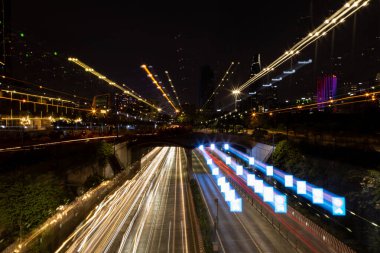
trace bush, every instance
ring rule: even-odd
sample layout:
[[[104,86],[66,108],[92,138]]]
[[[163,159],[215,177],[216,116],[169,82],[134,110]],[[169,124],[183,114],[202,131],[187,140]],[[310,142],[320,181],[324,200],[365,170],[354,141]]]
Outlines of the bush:
[[[277,144],[275,149],[272,155],[273,160],[273,164],[277,167],[281,167],[287,171],[291,172],[300,176],[305,176],[305,168],[307,167],[305,163],[305,158],[300,151],[294,144],[287,140],[282,140]]]
[[[84,183],[83,188],[84,186],[85,191],[89,190],[89,189],[98,185],[105,180],[104,179],[102,176],[96,174],[94,175],[90,175],[86,180]]]
[[[103,142],[101,142],[97,145],[96,150],[96,156],[98,160],[99,165],[104,166],[109,159],[113,154],[113,145],[109,143]]]
[[[8,238],[17,237],[20,232],[23,236],[44,221],[54,213],[57,207],[64,203],[65,195],[63,184],[61,187],[57,178],[51,173],[39,176],[36,178],[23,174],[3,176],[0,180],[0,222],[5,229],[4,233],[8,235]]]

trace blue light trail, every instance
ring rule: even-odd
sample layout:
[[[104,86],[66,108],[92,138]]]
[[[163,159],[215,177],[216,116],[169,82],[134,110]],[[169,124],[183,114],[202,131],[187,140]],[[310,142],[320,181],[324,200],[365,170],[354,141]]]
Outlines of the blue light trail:
[[[345,207],[345,198],[337,195],[333,193],[302,180],[279,169],[273,167],[273,178],[278,182],[283,185],[288,189],[294,192],[308,200],[312,203],[317,205],[331,213],[333,215],[343,216],[346,212]],[[237,157],[248,163],[250,162],[251,157],[244,153],[235,149],[230,146],[229,151]],[[265,175],[268,175],[268,165],[255,159],[253,166]],[[337,205],[332,204],[335,199],[335,202]],[[314,189],[323,189],[321,190],[316,190]],[[320,193],[323,197],[321,198]]]
[[[238,164],[223,152],[215,148],[213,151],[217,156],[221,158],[222,161],[228,161],[228,165],[226,162],[226,165],[234,171],[236,175],[241,177],[253,191],[255,193],[276,212],[281,213],[286,213],[287,209],[286,207],[287,201],[286,196],[276,189],[262,180],[256,179],[254,174],[248,172],[242,165]],[[209,159],[209,156],[204,149],[201,153],[205,155],[205,159]],[[277,196],[282,196],[279,198],[277,198],[277,202],[275,201]],[[231,147],[228,148],[231,149]]]

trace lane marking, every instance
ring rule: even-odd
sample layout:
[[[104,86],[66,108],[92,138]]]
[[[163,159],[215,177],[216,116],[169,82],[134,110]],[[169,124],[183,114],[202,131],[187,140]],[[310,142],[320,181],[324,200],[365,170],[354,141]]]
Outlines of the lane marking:
[[[168,248],[167,252],[169,253],[170,251],[170,237],[171,225],[171,221],[169,221],[169,228],[168,243]]]
[[[198,178],[198,176],[195,172],[195,178],[197,182],[200,189],[201,194],[204,202],[206,204],[206,208],[207,208],[210,219],[213,220],[213,218],[207,202],[203,192],[202,186],[201,188],[200,185]],[[219,231],[217,231],[217,237],[220,245],[223,252],[224,253],[226,253],[226,251],[223,245],[221,238],[219,234]],[[198,161],[199,161],[199,164],[204,168],[203,164],[202,164],[197,155],[194,151],[193,153]]]
[[[182,168],[181,157],[179,148],[176,148],[178,152],[177,151],[178,156],[177,159],[179,163],[180,179],[181,186],[182,202],[182,206],[184,219],[185,223],[184,222],[185,242],[185,252],[188,253],[188,240],[187,233],[186,216],[185,201],[184,192],[183,175]]]

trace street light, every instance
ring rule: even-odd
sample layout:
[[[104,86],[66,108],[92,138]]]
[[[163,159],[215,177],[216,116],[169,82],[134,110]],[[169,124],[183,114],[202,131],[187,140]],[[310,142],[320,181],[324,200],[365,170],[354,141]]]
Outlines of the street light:
[[[240,93],[240,90],[236,89],[232,91],[233,96],[234,94],[235,100],[235,111],[237,111],[237,98]]]

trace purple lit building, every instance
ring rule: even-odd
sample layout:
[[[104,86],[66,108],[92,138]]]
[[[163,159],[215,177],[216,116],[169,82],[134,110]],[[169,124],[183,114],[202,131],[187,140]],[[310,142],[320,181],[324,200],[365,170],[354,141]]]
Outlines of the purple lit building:
[[[325,104],[318,104],[332,99],[336,96],[337,86],[337,77],[334,75],[323,75],[322,77],[318,78],[317,83],[317,96],[318,110],[322,109],[327,105]]]

